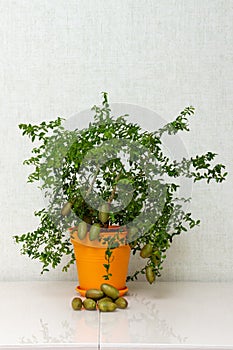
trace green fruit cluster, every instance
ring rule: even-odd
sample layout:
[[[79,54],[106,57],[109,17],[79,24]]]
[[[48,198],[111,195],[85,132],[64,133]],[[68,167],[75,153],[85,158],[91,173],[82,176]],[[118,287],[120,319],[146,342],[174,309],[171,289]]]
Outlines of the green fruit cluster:
[[[78,297],[73,298],[71,305],[74,310],[82,310],[83,307],[86,310],[97,310],[97,308],[102,312],[114,312],[117,308],[122,309],[127,308],[128,304],[127,299],[120,297],[119,290],[113,286],[104,282],[100,287],[100,289],[91,289],[87,290],[85,296],[87,298],[82,301],[82,299]]]
[[[93,241],[99,238],[100,229],[100,224],[96,223],[92,225],[89,234],[89,238],[92,242]],[[79,223],[78,228],[78,235],[79,239],[83,240],[86,236],[88,231],[88,226],[86,222],[84,221],[83,221]]]
[[[140,252],[140,255],[143,259],[150,258],[152,264],[146,266],[145,271],[147,281],[151,284],[155,281],[156,276],[155,275],[155,268],[157,265],[158,267],[161,262],[161,257],[162,257],[161,253],[158,249],[154,249],[153,245],[151,243],[147,243],[147,244],[143,246]]]
[[[99,223],[94,223],[93,225],[89,217],[85,217],[85,220],[81,221],[78,226],[78,236],[80,240],[83,240],[86,236],[88,232],[88,226],[87,224],[91,225],[90,231],[89,234],[89,238],[92,242],[98,239],[100,234],[101,226]],[[109,219],[109,204],[104,204],[100,206],[98,215],[99,219],[103,226]],[[70,203],[66,203],[62,209],[62,212],[61,210],[63,216],[67,216],[70,212],[72,207]]]

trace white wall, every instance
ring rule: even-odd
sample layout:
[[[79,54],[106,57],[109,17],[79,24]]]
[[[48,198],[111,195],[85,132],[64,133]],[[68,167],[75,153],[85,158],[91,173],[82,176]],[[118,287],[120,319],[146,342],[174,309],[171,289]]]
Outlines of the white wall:
[[[0,222],[0,280],[61,279],[76,278],[74,268],[66,275],[56,270],[41,278],[39,264],[19,255],[19,247],[13,244],[12,235],[26,232],[36,227],[33,211],[44,205],[40,192],[25,182],[29,170],[22,165],[22,161],[29,156],[30,143],[21,137],[17,125],[22,122],[39,122],[61,116],[68,117],[99,102],[101,91],[109,91],[111,102],[122,102],[136,104],[153,110],[166,120],[171,120],[184,107],[192,103],[196,108],[196,117],[191,121],[192,131],[182,137],[189,155],[194,155],[210,150],[220,154],[219,160],[226,164],[229,172],[228,181],[222,185],[211,185],[197,184],[193,192],[192,213],[203,222],[200,227],[176,239],[164,267],[163,280],[205,280],[210,281],[233,280],[232,250],[233,246],[233,216],[232,208],[233,188],[232,184],[233,114],[232,96],[233,92],[233,2],[229,0],[107,0],[0,0],[0,162],[1,176],[0,189],[1,199]],[[131,267],[139,262],[131,260]]]

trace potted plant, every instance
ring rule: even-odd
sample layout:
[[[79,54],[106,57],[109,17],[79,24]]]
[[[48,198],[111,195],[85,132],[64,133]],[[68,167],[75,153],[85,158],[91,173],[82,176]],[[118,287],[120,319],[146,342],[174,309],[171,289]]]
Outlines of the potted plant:
[[[191,213],[186,211],[184,204],[188,199],[178,197],[179,186],[176,179],[187,177],[194,182],[202,180],[221,182],[226,178],[225,166],[221,164],[211,165],[216,155],[210,152],[179,161],[170,159],[164,152],[162,137],[164,133],[171,135],[181,131],[188,131],[188,117],[194,114],[194,107],[186,107],[175,120],[156,131],[143,131],[140,125],[127,121],[127,116],[112,117],[107,93],[103,93],[103,101],[101,106],[95,106],[91,109],[94,113],[93,122],[83,130],[67,130],[63,125],[63,119],[59,118],[49,122],[43,122],[38,125],[19,124],[22,133],[30,138],[32,142],[37,142],[29,159],[25,160],[24,164],[34,166],[34,170],[28,177],[28,183],[39,182],[40,188],[44,193],[48,203],[46,207],[36,212],[35,216],[39,218],[40,224],[34,231],[14,237],[16,242],[22,244],[21,253],[27,255],[31,258],[40,260],[42,264],[42,273],[58,266],[62,261],[63,256],[70,256],[69,261],[64,264],[63,271],[67,271],[76,258],[78,269],[83,264],[84,272],[79,271],[79,290],[82,294],[85,289],[99,287],[100,281],[108,280],[125,294],[126,290],[125,283],[130,252],[135,255],[138,251],[146,263],[140,271],[136,271],[126,280],[136,280],[139,273],[145,274],[149,283],[153,283],[156,277],[160,276],[163,263],[166,258],[166,251],[170,246],[175,236],[198,225],[201,221],[192,219]],[[118,281],[118,270],[124,272]],[[66,231],[70,228],[71,237]],[[96,255],[101,253],[101,258]]]

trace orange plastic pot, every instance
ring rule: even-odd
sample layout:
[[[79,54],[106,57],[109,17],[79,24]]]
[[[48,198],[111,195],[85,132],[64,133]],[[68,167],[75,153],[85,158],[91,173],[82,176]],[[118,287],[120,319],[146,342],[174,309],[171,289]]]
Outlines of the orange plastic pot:
[[[109,272],[113,275],[107,281],[102,277],[107,273],[103,265],[107,263],[105,257],[106,245],[98,241],[90,241],[87,233],[85,240],[80,240],[77,235],[77,231],[73,231],[71,241],[73,245],[77,268],[79,284],[77,290],[81,295],[85,296],[86,290],[94,288],[98,289],[102,283],[109,283],[114,286],[120,291],[120,295],[124,295],[128,290],[126,286],[126,280],[130,255],[130,249],[129,245],[122,245],[112,250],[111,262]],[[114,234],[114,228],[116,231],[116,227],[110,227],[110,230],[106,233],[100,233],[101,236],[110,235]],[[120,232],[121,237],[126,236],[127,232]]]

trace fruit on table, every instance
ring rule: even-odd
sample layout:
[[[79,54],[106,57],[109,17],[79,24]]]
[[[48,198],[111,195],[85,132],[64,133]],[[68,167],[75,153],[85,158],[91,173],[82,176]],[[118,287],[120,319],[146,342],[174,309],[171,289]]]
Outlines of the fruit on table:
[[[117,305],[113,302],[105,300],[103,300],[99,302],[98,305],[99,310],[103,312],[111,312],[115,311],[115,310],[117,307]]]
[[[94,300],[98,300],[104,297],[104,294],[102,290],[96,289],[89,289],[88,291],[87,289],[85,296],[87,297],[85,298],[90,298]]]
[[[96,301],[90,298],[87,298],[83,301],[83,305],[86,310],[96,310]]]
[[[123,309],[127,308],[128,304],[127,300],[125,298],[121,297],[117,298],[114,302],[118,308]]]
[[[111,285],[106,283],[102,283],[104,284],[101,284],[101,289],[104,293],[107,296],[113,299],[114,300],[118,298],[119,298],[120,294],[118,289]]]
[[[104,301],[108,301],[113,302],[113,299],[109,297],[106,296],[104,297],[99,300],[98,299],[98,303]]]
[[[81,298],[77,297],[75,297],[74,299],[73,297],[72,304],[72,308],[75,310],[81,310],[82,308],[82,302]]]
[[[87,290],[85,295],[86,299],[82,300],[82,299],[77,297],[73,298],[72,303],[72,308],[75,310],[81,310],[83,306],[87,310],[96,310],[98,305],[98,309],[102,312],[114,312],[117,308],[122,309],[127,308],[128,304],[127,300],[124,298],[119,296],[120,294],[118,289],[111,285],[103,282],[100,289],[91,289]]]

